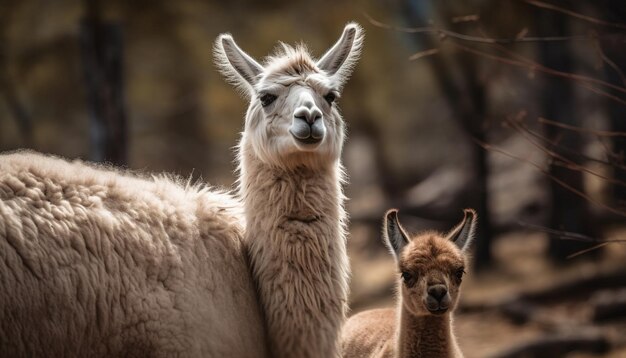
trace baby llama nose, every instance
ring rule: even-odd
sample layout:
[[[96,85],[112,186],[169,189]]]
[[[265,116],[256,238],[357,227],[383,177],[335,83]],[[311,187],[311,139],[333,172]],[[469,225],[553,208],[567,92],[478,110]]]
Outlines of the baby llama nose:
[[[439,285],[434,285],[429,287],[428,290],[428,294],[434,298],[439,301],[447,294],[447,289],[445,285],[437,284]]]

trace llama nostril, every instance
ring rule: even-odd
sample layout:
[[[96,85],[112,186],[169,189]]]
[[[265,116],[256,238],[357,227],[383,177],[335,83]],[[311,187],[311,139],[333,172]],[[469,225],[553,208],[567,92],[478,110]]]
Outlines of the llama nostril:
[[[447,288],[445,285],[437,284],[439,285],[434,285],[429,287],[427,291],[429,295],[436,299],[437,301],[441,301],[442,297],[443,299],[447,293]]]
[[[309,116],[303,115],[294,115],[294,118],[304,121],[308,123],[309,122],[308,117]]]
[[[311,124],[316,121],[320,120],[322,117],[322,113],[317,107],[313,107],[310,112],[310,116],[312,119]]]
[[[321,118],[321,116],[312,114],[307,118],[307,122],[309,125],[313,125],[313,123],[314,123]]]

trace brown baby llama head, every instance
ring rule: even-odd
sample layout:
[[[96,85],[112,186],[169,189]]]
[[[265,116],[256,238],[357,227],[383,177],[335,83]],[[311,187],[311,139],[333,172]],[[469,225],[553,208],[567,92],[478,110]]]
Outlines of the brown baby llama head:
[[[464,219],[446,235],[431,231],[410,237],[398,221],[398,210],[392,209],[386,213],[383,234],[385,243],[389,248],[396,260],[402,281],[399,286],[399,293],[404,306],[410,313],[420,316],[433,314],[437,315],[452,311],[456,305],[463,276],[466,266],[466,252],[474,236],[477,219],[475,211],[471,209],[464,210]]]

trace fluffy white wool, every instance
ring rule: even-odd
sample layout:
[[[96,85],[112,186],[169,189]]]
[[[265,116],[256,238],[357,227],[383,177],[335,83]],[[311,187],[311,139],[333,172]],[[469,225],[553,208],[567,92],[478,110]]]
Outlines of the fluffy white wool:
[[[251,357],[263,356],[266,352],[262,320],[242,243],[243,230],[240,204],[227,193],[165,177],[142,178],[131,174],[29,152],[0,155],[0,308],[0,354],[9,357],[114,357],[118,356]]]

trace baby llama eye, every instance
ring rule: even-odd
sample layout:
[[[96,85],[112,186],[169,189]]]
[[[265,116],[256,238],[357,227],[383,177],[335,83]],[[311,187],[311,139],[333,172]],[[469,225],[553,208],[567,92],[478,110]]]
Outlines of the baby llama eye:
[[[405,283],[409,283],[412,279],[413,277],[410,273],[406,272],[402,272],[401,275],[401,276]]]
[[[461,281],[465,272],[464,269],[465,268],[459,268],[455,273],[455,275],[458,281]]]

